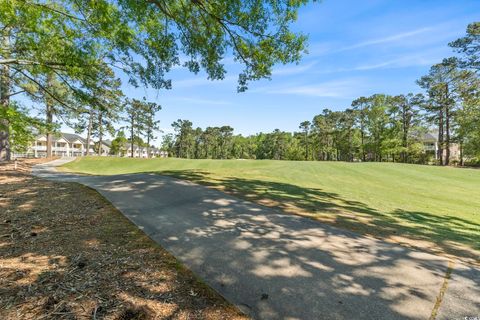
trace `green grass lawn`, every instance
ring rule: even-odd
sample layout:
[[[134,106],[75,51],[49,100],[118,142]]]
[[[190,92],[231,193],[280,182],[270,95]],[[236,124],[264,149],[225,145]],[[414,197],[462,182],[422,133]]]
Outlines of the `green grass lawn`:
[[[406,242],[416,241],[416,245],[429,246],[433,249],[458,255],[479,258],[480,246],[480,170],[387,163],[304,162],[257,160],[206,160],[110,158],[88,157],[64,165],[67,170],[84,173],[105,175],[129,173],[150,172],[174,176],[212,186],[265,205],[278,207],[286,212],[306,215],[337,226],[395,241]]]

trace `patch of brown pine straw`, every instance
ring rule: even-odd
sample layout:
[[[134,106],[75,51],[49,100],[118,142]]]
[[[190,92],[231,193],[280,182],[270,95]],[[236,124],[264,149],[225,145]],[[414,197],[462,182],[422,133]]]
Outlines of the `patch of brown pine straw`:
[[[51,182],[33,177],[29,174],[29,166],[36,161],[18,161],[17,171],[13,171],[13,163],[0,164],[0,319],[228,319],[246,319],[239,311],[194,277],[192,273],[180,265],[173,256],[157,245],[96,192],[79,184]]]

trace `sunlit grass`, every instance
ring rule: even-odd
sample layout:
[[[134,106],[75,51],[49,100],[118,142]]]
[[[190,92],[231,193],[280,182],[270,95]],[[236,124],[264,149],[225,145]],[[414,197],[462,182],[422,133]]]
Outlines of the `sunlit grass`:
[[[475,255],[470,249],[480,250],[480,170],[388,163],[305,162],[259,160],[205,160],[159,159],[104,158],[88,157],[64,165],[66,169],[78,172],[103,175],[148,172],[170,175],[220,188],[263,204],[278,207],[288,212],[306,215],[355,231],[388,238],[396,237],[432,241],[441,249],[458,254]],[[459,249],[458,244],[462,244],[465,250]]]

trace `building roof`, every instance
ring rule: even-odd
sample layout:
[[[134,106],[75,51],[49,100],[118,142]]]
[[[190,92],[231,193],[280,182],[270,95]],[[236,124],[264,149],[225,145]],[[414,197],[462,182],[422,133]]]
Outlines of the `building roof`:
[[[65,133],[59,132],[61,133],[53,133],[52,136],[52,141],[55,142],[56,142],[62,139],[66,140],[70,143],[75,142],[73,141],[79,140],[83,143],[86,143],[86,139],[85,139],[78,135],[77,134]],[[46,137],[46,134],[42,134],[37,137],[37,138],[44,137]]]
[[[86,144],[86,139],[77,134],[58,132],[60,133],[54,133],[52,136],[52,142],[56,142],[63,138],[64,139],[68,141],[70,143],[72,143],[76,141],[80,141],[84,144]],[[149,151],[157,153],[158,152],[166,152],[156,147],[148,147]],[[139,146],[135,144],[134,145],[134,150],[147,151],[147,147],[143,146]],[[107,139],[108,140],[102,140],[102,144],[108,147],[109,148],[111,148],[112,141]],[[131,143],[127,142],[123,145],[123,148],[127,151],[131,150],[130,149],[130,144]],[[40,137],[44,137],[47,135],[43,134],[37,137],[37,139]],[[94,142],[93,139],[90,141]]]
[[[83,143],[86,143],[86,139],[85,139],[80,136],[76,134],[66,133],[60,133],[65,139],[71,143],[77,140],[79,140]]]
[[[86,144],[86,139],[77,134],[67,133],[59,132],[57,133],[53,133],[52,136],[52,142],[56,142],[62,139],[62,138],[66,140],[70,143],[72,143],[78,140],[79,141],[84,144]],[[40,135],[36,138],[42,137],[46,137],[45,133],[41,135]],[[93,138],[91,141],[93,142]]]
[[[438,139],[438,133],[432,132],[433,131],[426,133],[422,135],[421,140],[424,141],[437,141]]]
[[[154,147],[139,146],[135,144],[133,146],[135,151],[136,150],[138,149],[141,151],[146,151],[147,149],[148,148],[150,152],[159,152],[164,151]],[[123,146],[123,148],[130,152],[131,146],[130,142],[126,142]]]
[[[420,142],[429,142],[429,143],[438,141],[438,130],[437,130],[433,128],[425,132],[426,131],[420,130],[414,130],[409,133],[414,137],[414,138]]]

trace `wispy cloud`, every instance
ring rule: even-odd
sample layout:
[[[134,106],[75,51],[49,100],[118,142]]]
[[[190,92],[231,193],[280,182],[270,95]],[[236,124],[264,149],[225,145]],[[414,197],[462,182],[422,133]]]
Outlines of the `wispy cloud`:
[[[356,49],[366,48],[372,46],[376,46],[388,44],[395,45],[400,44],[404,46],[409,46],[413,43],[417,45],[423,45],[426,40],[430,41],[434,40],[438,37],[444,38],[447,37],[447,32],[443,33],[439,31],[440,26],[424,27],[404,32],[387,35],[383,37],[369,39],[348,45],[342,45],[338,43],[323,44],[319,43],[312,45],[313,50],[310,50],[310,56],[321,56],[339,53]],[[435,31],[434,35],[431,33]]]
[[[382,44],[395,42],[421,34],[431,31],[434,28],[430,27],[425,27],[419,29],[413,30],[406,32],[399,33],[380,38],[372,39],[368,40],[349,46],[345,47],[341,49],[342,51],[365,47],[370,46]]]
[[[272,74],[275,75],[291,75],[296,74],[303,73],[313,68],[317,63],[318,62],[314,61],[307,64],[301,64],[288,67],[281,67],[274,70],[273,70]]]
[[[360,91],[366,87],[366,83],[365,79],[355,78],[351,78],[345,79],[324,82],[313,84],[306,84],[294,85],[296,84],[274,88],[265,88],[257,90],[259,92],[263,92],[269,94],[286,94],[306,96],[317,97],[331,97],[351,98],[357,96]]]
[[[444,47],[438,47],[419,51],[417,50],[410,52],[405,52],[401,54],[378,54],[367,58],[370,60],[363,63],[351,66],[335,67],[325,64],[320,61],[317,61],[317,67],[309,73],[314,74],[324,74],[341,73],[356,71],[366,71],[380,69],[388,69],[403,68],[425,66],[429,66],[439,62],[447,55],[449,54],[449,49]]]
[[[229,105],[233,104],[229,101],[221,100],[205,99],[203,98],[183,97],[178,97],[180,98],[176,98],[173,100],[185,102],[192,104],[211,105]]]
[[[334,47],[332,43],[320,43],[316,42],[318,43],[314,43],[308,44],[307,52],[308,50],[308,55],[313,56],[317,56],[329,53],[330,52],[334,49]]]
[[[217,85],[221,83],[231,83],[235,81],[236,77],[232,75],[233,76],[227,76],[222,80],[210,80],[205,76],[203,77],[199,76],[185,79],[177,80],[172,81],[172,86],[175,88],[189,88],[203,86],[208,86]]]
[[[428,66],[438,62],[441,60],[441,56],[426,56],[417,54],[413,55],[405,56],[395,59],[388,60],[383,62],[369,64],[365,64],[361,65],[351,68],[347,68],[339,71],[365,71],[377,69],[383,69],[402,68],[420,66]]]

